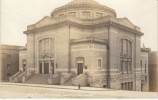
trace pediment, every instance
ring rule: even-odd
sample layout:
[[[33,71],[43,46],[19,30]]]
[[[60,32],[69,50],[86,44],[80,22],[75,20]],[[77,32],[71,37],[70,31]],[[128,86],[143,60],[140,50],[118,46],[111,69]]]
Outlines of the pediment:
[[[50,25],[51,24],[55,21],[51,19],[52,18],[47,16],[43,18],[35,24],[36,29],[37,28]]]
[[[132,28],[135,28],[135,25],[127,18],[123,18],[119,19],[119,22],[124,25]]]

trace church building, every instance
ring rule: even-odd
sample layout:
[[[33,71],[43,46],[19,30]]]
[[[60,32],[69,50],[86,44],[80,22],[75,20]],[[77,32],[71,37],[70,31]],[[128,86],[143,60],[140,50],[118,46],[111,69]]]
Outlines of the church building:
[[[20,49],[19,58],[19,72],[10,79],[15,82],[29,83],[38,84],[61,85],[75,86],[82,85],[80,86],[98,87],[125,90],[144,91],[148,91],[149,86],[148,65],[148,61],[149,49],[141,49],[141,37],[145,34],[141,32],[139,27],[135,25],[126,17],[122,18],[117,18],[117,15],[114,9],[108,7],[100,4],[94,0],[73,0],[65,5],[61,7],[55,9],[51,12],[51,16],[46,16],[36,23],[28,25],[27,29],[24,33],[27,37],[27,46]]]

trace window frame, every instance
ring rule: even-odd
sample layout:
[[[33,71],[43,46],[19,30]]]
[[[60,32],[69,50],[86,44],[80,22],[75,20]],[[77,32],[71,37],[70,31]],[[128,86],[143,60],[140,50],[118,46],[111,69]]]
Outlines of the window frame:
[[[69,12],[69,16],[76,17],[76,12]]]
[[[102,69],[102,58],[97,58],[97,67],[98,69]],[[99,59],[100,61],[100,67],[99,64]]]
[[[123,74],[131,74],[133,69],[132,66],[132,55],[133,53],[132,52],[133,44],[131,39],[125,38],[121,38],[119,44],[120,42],[120,48],[119,46],[120,50],[119,48],[120,52],[120,72]]]
[[[83,18],[86,19],[90,19],[91,13],[90,11],[83,11],[82,14]]]
[[[103,13],[99,12],[96,12],[96,18],[100,18],[104,16]],[[100,17],[100,15],[101,15],[101,16]]]

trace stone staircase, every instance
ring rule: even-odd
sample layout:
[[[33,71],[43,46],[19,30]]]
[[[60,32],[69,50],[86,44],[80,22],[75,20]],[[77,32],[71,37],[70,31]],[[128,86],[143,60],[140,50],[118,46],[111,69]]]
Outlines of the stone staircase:
[[[48,84],[48,80],[49,74],[33,74],[35,75],[31,75],[33,76],[31,77],[27,80],[23,83],[32,84]]]
[[[78,86],[80,83],[80,86],[88,86],[88,75],[86,74],[81,74],[76,77],[72,79],[72,83],[74,86]]]
[[[50,75],[50,77],[48,79],[48,84],[51,85],[60,85],[61,77],[61,73],[56,73],[52,75]]]
[[[62,74],[61,78],[60,85],[71,86],[73,86],[72,81],[72,79],[76,77],[77,75],[76,74],[71,72],[72,73],[68,73]]]
[[[22,71],[18,71],[18,72],[9,78],[9,82],[15,83],[17,81],[15,80],[20,74],[24,73]]]
[[[28,71],[26,75],[26,72],[20,72],[19,70],[19,72],[10,78],[10,82],[20,83],[33,84],[38,84],[53,85],[58,85],[73,86],[78,86],[80,84],[82,86],[87,86],[88,84],[88,75],[86,74],[81,74],[77,76],[76,73],[73,72],[69,73],[55,73],[54,75],[44,74],[35,74],[35,73],[30,71],[29,73]]]

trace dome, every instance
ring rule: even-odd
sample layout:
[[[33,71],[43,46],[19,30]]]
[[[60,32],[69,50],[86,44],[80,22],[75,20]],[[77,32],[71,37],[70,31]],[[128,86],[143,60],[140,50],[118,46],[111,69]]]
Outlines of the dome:
[[[69,3],[68,4],[68,5],[81,4],[86,4],[97,5],[101,5],[99,3],[93,0],[74,0]]]
[[[91,18],[92,19],[100,17],[103,17],[109,15],[115,17],[116,17],[116,13],[115,10],[112,9],[106,6],[100,4],[94,0],[72,0],[72,1],[65,5],[61,7],[57,8],[56,9],[52,11],[51,16],[54,17],[60,17],[65,15],[68,16],[68,15],[77,17],[78,18],[83,19],[88,18],[87,19]],[[85,14],[81,14],[82,11]],[[88,12],[90,13],[85,13]],[[89,14],[89,18],[88,16]],[[84,17],[85,15],[85,18]]]

